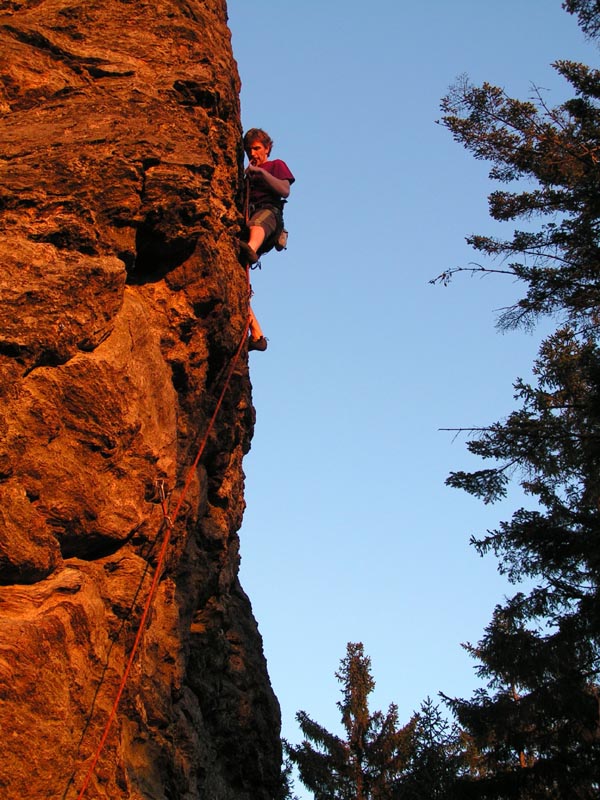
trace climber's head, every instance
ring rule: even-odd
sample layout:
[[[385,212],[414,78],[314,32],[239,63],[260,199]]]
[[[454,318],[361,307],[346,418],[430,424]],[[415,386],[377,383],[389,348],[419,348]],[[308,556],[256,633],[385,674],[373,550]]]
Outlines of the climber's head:
[[[246,132],[243,142],[245,152],[253,166],[259,166],[263,163],[268,160],[273,145],[273,141],[270,137],[263,129],[253,128]]]

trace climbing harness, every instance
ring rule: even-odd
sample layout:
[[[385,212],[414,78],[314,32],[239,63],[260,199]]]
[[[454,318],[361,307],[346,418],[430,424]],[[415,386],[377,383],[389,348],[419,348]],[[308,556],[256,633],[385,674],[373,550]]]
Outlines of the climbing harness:
[[[267,205],[266,208],[271,208],[276,220],[276,227],[274,232],[268,236],[263,245],[259,249],[259,255],[262,255],[274,248],[279,253],[287,248],[289,234],[285,226],[283,215],[283,208],[276,205]],[[250,182],[247,175],[244,179],[244,218],[246,227],[248,227],[250,219],[255,210],[250,204],[249,200],[250,192]],[[261,269],[260,259],[256,263],[251,265],[251,269]],[[285,203],[285,199],[281,202]]]
[[[248,316],[238,347],[230,362],[226,372],[222,389],[195,458],[187,473],[185,481],[172,515],[168,513],[169,494],[165,489],[165,481],[159,480],[157,484],[166,530],[159,553],[154,574],[129,658],[122,676],[117,693],[100,741],[76,800],[81,800],[88,788],[105,745],[132,667],[144,630],[154,597],[162,572],[168,548],[174,528],[174,523],[177,519],[195,475],[197,467],[204,451],[230,383],[237,362],[247,340],[250,320]],[[246,267],[246,276],[249,290],[250,290],[249,271]]]

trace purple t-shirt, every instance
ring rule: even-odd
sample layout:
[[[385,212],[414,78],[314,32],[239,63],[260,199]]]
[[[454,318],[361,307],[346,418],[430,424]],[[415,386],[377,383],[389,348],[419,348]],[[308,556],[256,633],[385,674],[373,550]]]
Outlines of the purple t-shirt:
[[[250,194],[249,201],[251,206],[256,208],[265,205],[274,205],[281,208],[284,202],[280,196],[272,191],[263,181],[259,179],[253,180],[251,175],[250,180]],[[277,179],[287,180],[291,185],[296,180],[285,162],[278,159],[267,161],[259,166]]]

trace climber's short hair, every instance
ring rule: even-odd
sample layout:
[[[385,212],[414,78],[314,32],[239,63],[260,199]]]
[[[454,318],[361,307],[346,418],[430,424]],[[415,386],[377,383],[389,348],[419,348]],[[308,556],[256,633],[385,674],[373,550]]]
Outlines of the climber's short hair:
[[[243,140],[244,149],[247,153],[250,146],[253,142],[258,141],[267,149],[269,154],[273,146],[273,141],[266,131],[258,128],[251,128],[245,133]]]

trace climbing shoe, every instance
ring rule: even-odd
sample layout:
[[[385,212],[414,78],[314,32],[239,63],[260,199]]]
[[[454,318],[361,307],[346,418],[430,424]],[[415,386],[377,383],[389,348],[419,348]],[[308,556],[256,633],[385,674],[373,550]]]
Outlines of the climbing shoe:
[[[268,345],[267,340],[263,335],[261,338],[255,339],[250,338],[248,344],[248,351],[255,350],[261,351],[265,351]]]
[[[240,246],[241,252],[249,264],[255,264],[258,262],[259,258],[257,254],[254,249],[249,246],[246,242],[240,240]]]

